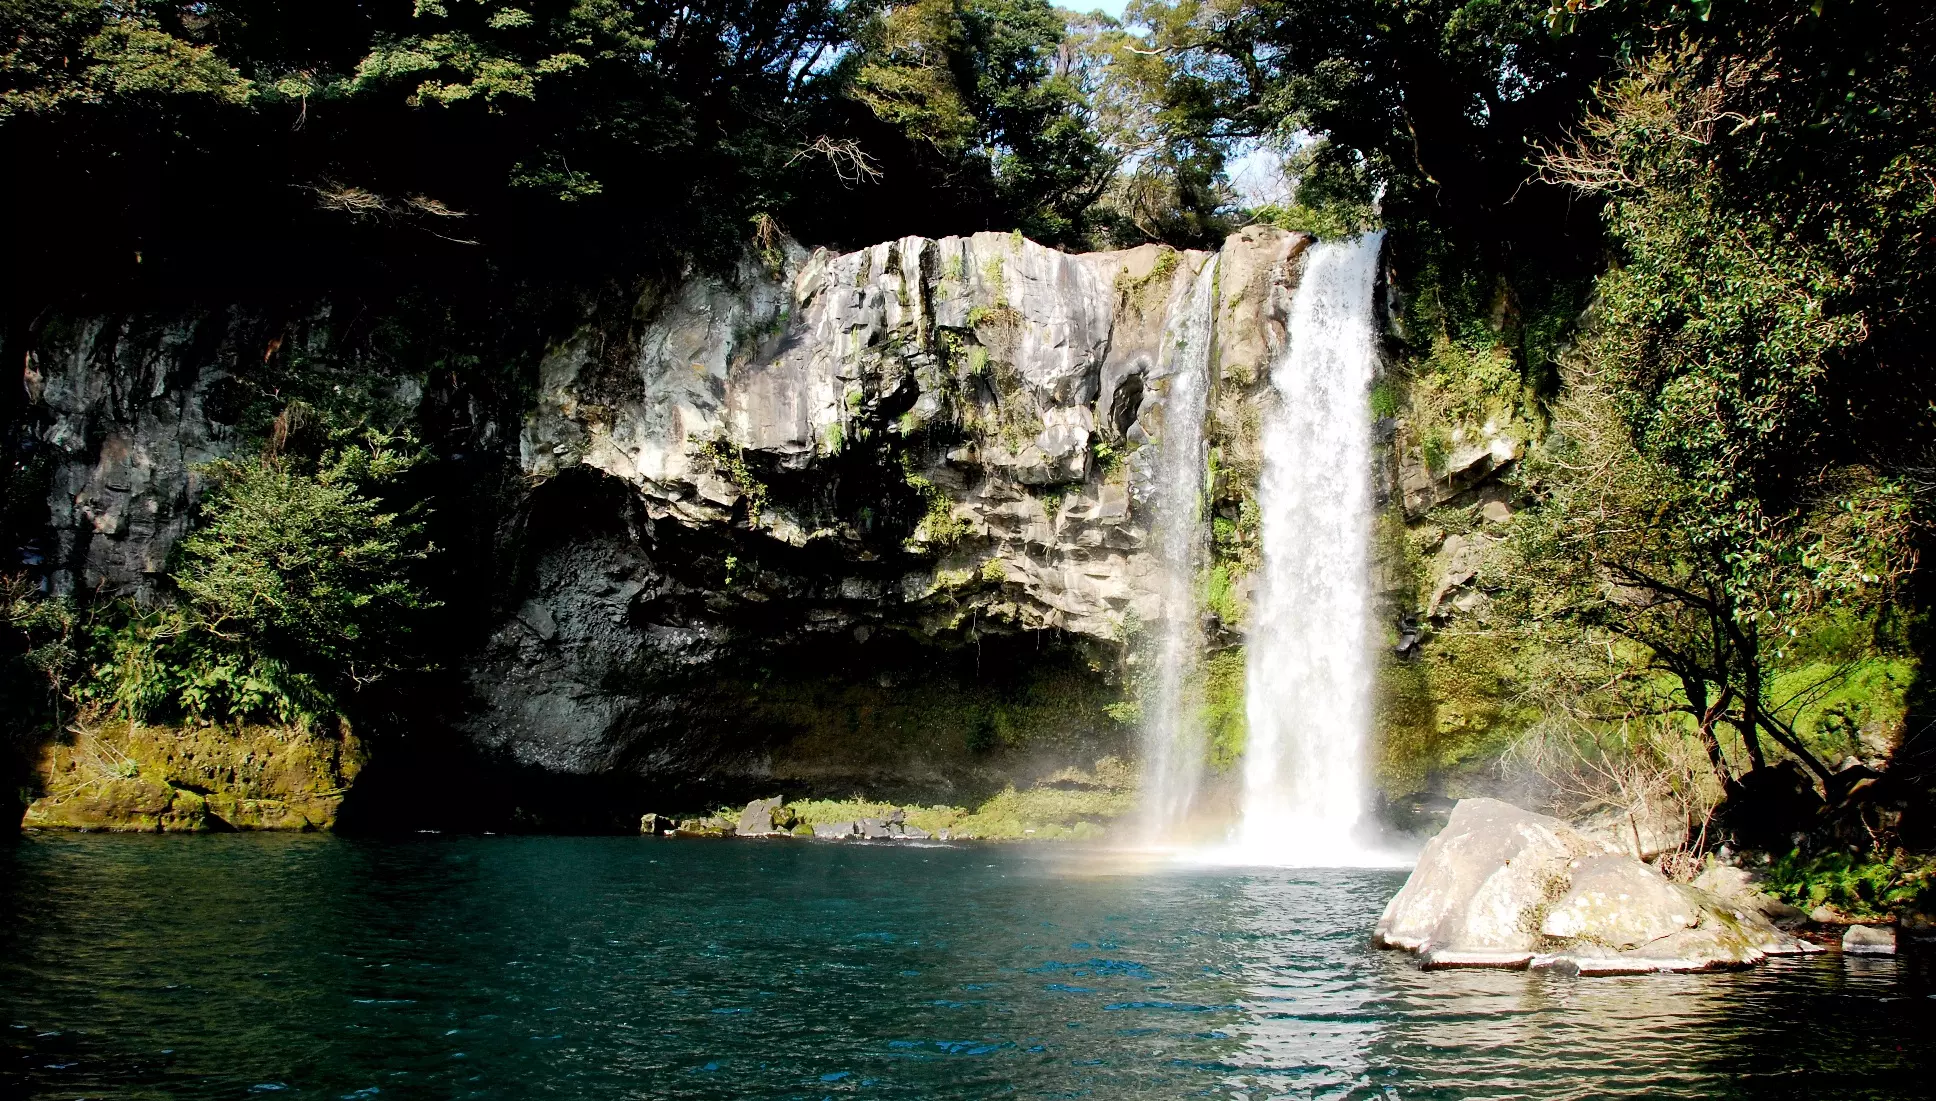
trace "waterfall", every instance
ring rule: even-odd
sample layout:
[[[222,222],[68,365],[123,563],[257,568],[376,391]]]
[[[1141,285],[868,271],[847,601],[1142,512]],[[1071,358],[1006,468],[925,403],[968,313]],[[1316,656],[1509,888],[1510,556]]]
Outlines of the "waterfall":
[[[1169,361],[1157,373],[1166,380],[1150,505],[1158,574],[1156,586],[1158,612],[1146,656],[1148,666],[1142,727],[1144,827],[1147,842],[1174,841],[1189,813],[1201,779],[1204,754],[1203,736],[1190,686],[1203,647],[1194,591],[1204,549],[1201,513],[1206,473],[1205,421],[1215,304],[1216,258],[1212,256],[1195,277],[1186,306],[1166,327],[1163,346]]]
[[[1257,594],[1249,615],[1246,702],[1248,731],[1237,851],[1248,861],[1304,867],[1388,863],[1359,840],[1366,803],[1365,757],[1371,719],[1371,665],[1369,551],[1372,521],[1372,444],[1368,394],[1376,363],[1374,289],[1381,234],[1351,240],[1313,246],[1291,306],[1289,348],[1271,370],[1276,402],[1265,424],[1263,469],[1259,490],[1263,551]]]

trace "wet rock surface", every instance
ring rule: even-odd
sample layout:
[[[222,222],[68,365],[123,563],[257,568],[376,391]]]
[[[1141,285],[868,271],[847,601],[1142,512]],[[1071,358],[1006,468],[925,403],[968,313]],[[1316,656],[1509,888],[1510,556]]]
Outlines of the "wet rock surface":
[[[1770,955],[1805,953],[1815,948],[1780,931],[1757,910],[1733,904],[1698,888],[1668,881],[1658,871],[1555,819],[1491,799],[1468,799],[1459,802],[1445,828],[1427,844],[1410,879],[1384,910],[1373,936],[1379,946],[1417,952],[1426,967],[1490,966],[1555,968],[1585,975],[1703,970],[1756,963]]]
[[[741,814],[735,828],[735,835],[742,837],[763,837],[784,834],[790,830],[791,823],[782,811],[783,799],[778,796],[750,801]]]

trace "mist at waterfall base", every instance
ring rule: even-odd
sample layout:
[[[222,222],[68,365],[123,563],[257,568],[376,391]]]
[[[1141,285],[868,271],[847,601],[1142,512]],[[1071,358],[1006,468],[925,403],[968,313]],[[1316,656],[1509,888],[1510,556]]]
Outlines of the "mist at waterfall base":
[[[1366,933],[1404,874],[1390,870],[1177,868],[1155,875],[1077,875],[1087,852],[1059,846],[914,847],[627,837],[344,837],[324,835],[121,835],[34,833],[0,849],[0,1095],[12,1098],[441,1098],[720,1101],[844,1098],[1325,1098],[1373,1101],[1473,1098],[1903,1098],[1925,1096],[1936,1067],[1936,978],[1927,955],[1798,957],[1739,972],[1578,980],[1537,971],[1422,971],[1408,955],[1371,949]]]
[[[1297,867],[1390,867],[1409,861],[1393,844],[1381,841],[1366,809],[1366,749],[1371,727],[1370,545],[1373,507],[1370,387],[1377,365],[1374,297],[1382,233],[1346,241],[1317,243],[1308,251],[1291,306],[1286,349],[1270,370],[1271,393],[1262,433],[1263,464],[1258,493],[1263,558],[1255,596],[1246,618],[1246,743],[1234,823],[1223,842],[1203,845],[1193,831],[1232,809],[1210,806],[1202,772],[1203,740],[1190,687],[1202,647],[1195,596],[1203,546],[1204,412],[1209,385],[1214,260],[1200,272],[1187,307],[1171,326],[1174,348],[1150,507],[1162,590],[1144,728],[1145,785],[1143,842],[1196,862]]]

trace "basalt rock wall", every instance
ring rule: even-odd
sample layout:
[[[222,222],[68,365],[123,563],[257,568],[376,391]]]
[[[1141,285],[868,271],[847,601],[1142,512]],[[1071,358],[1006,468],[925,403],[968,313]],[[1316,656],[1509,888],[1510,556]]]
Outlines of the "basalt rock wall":
[[[986,788],[1121,749],[1122,642],[1156,613],[1146,602],[1147,477],[1163,421],[1178,315],[1203,264],[1218,262],[1214,405],[1219,447],[1240,475],[1308,237],[1256,227],[1232,236],[1218,254],[1156,248],[1070,256],[1007,234],[893,241],[845,254],[787,248],[646,289],[623,310],[589,310],[495,368],[518,384],[485,394],[450,368],[388,354],[339,303],[273,317],[239,308],[176,314],[85,317],[37,328],[24,357],[31,457],[46,484],[47,527],[25,556],[54,589],[96,599],[166,600],[169,551],[193,520],[205,462],[258,446],[240,410],[276,397],[264,368],[291,358],[415,430],[435,454],[425,481],[450,573],[440,597],[456,618],[438,721],[454,744],[535,774],[700,783],[923,792]],[[382,769],[382,732],[372,732],[372,776]]]

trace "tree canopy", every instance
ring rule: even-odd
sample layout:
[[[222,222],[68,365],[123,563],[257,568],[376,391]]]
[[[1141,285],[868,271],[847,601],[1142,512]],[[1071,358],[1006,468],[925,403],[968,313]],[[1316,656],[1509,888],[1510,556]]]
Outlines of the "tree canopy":
[[[701,0],[421,0],[238,3],[153,0],[5,0],[0,14],[0,150],[32,172],[9,173],[9,239],[36,282],[96,292],[115,285],[333,288],[381,271],[411,274],[490,267],[536,278],[581,279],[726,261],[761,223],[816,243],[855,244],[901,234],[1020,228],[1052,243],[1081,244],[1126,155],[1097,123],[1119,82],[1092,81],[1095,34],[1071,35],[1066,17],[1043,0]]]

